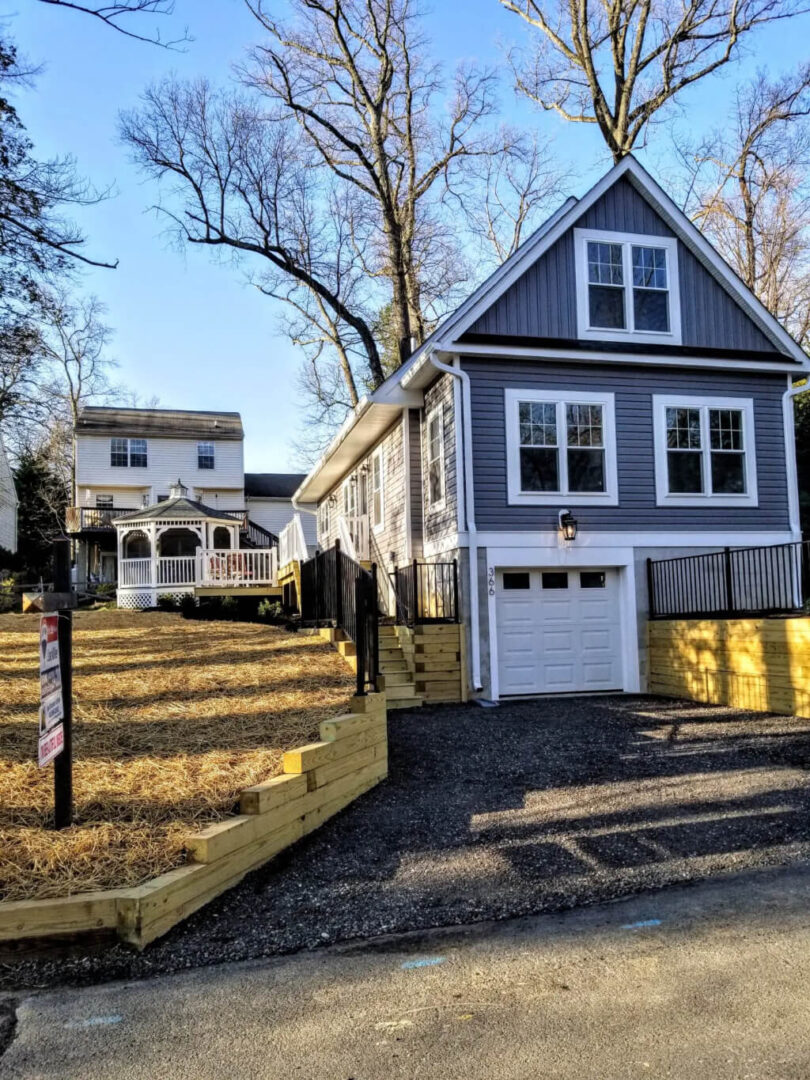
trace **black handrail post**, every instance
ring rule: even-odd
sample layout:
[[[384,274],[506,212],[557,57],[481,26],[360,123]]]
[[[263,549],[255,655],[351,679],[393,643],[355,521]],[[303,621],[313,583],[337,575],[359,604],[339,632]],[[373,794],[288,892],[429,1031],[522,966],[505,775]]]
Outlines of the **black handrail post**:
[[[57,626],[62,699],[63,703],[63,750],[54,760],[54,827],[58,830],[71,826],[73,819],[72,749],[72,610],[59,608]],[[70,566],[70,541],[66,538],[53,541],[53,570],[54,592],[66,594],[71,593]]]
[[[731,551],[730,547],[725,547],[724,552],[725,585],[726,589],[726,613],[730,616],[733,612],[733,582],[731,560]]]
[[[343,599],[342,588],[343,584],[342,579],[343,569],[341,555],[340,540],[336,538],[335,545],[335,615],[336,627],[344,629],[343,614]]]
[[[649,615],[650,618],[655,618],[656,613],[652,561],[651,557],[647,557],[646,563],[648,595]]]
[[[458,561],[455,557],[453,560],[453,600],[454,622],[458,623],[460,620],[459,610],[458,575]]]
[[[372,586],[372,591],[371,595],[372,603],[370,626],[372,636],[371,645],[371,669],[369,673],[369,678],[372,688],[376,693],[379,673],[379,616],[378,593],[378,575],[377,564],[373,563],[371,568]]]
[[[365,685],[366,681],[365,665],[366,659],[366,626],[365,607],[363,595],[363,577],[356,577],[354,584],[356,617],[357,621],[356,632],[356,688],[357,696],[361,697],[366,695]]]
[[[418,578],[418,562],[414,558],[412,563],[413,585],[413,597],[412,618],[411,625],[415,626],[419,617],[419,601]]]

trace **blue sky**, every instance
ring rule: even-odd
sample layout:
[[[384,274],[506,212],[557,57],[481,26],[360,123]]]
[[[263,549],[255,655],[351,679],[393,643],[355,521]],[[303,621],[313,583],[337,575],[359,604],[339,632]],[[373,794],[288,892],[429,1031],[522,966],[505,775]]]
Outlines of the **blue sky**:
[[[241,0],[176,0],[175,16],[159,21],[164,38],[187,27],[194,40],[182,54],[126,39],[89,18],[28,0],[19,0],[16,8],[6,7],[6,24],[23,54],[45,65],[34,90],[22,93],[16,103],[40,155],[74,154],[81,172],[100,187],[115,184],[116,197],[76,215],[88,238],[88,252],[98,257],[120,259],[118,270],[86,272],[83,284],[107,305],[109,323],[115,328],[114,353],[120,364],[118,378],[146,399],[156,395],[163,407],[238,410],[246,430],[246,468],[256,471],[281,471],[296,466],[291,440],[300,434],[304,422],[296,389],[297,356],[293,347],[277,330],[275,304],[246,285],[243,272],[201,250],[178,250],[165,234],[165,225],[146,209],[155,199],[154,187],[137,174],[116,134],[118,110],[133,106],[145,85],[171,72],[224,82],[248,45],[256,41],[258,27]],[[435,56],[450,73],[460,59],[501,64],[500,45],[524,40],[526,26],[493,0],[439,0],[426,18]],[[672,118],[682,127],[698,133],[722,121],[737,80],[765,64],[773,73],[791,68],[806,57],[808,16],[799,22],[775,24],[751,40],[757,47],[738,64],[690,91]],[[581,194],[610,163],[594,127],[566,124],[516,101],[505,72],[501,97],[504,119],[554,135],[556,153],[575,165],[575,194]],[[665,182],[669,128],[661,124],[641,158]]]

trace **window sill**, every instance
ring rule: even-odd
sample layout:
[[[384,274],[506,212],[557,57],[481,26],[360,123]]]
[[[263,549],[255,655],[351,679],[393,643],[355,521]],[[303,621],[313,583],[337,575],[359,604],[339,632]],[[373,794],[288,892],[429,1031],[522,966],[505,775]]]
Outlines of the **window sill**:
[[[656,503],[657,507],[692,508],[701,508],[705,509],[720,508],[758,508],[758,498],[753,495],[669,495],[659,496]]]
[[[510,491],[508,495],[508,505],[513,506],[525,505],[530,506],[618,506],[619,502],[618,493],[563,493],[559,492],[539,493],[527,493]]]

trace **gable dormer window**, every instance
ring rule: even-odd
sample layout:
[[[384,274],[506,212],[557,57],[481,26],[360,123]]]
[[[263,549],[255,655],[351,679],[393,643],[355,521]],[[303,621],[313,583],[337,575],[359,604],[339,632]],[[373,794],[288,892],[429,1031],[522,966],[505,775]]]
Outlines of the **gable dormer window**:
[[[674,238],[594,230],[574,229],[577,288],[577,311],[578,333],[581,338],[671,344],[681,344],[677,243]]]

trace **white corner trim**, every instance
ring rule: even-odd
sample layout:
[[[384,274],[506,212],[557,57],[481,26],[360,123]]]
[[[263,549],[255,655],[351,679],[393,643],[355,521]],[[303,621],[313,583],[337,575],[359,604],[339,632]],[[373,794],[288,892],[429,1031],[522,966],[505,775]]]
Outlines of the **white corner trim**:
[[[657,394],[653,396],[654,452],[655,458],[656,502],[658,506],[702,508],[710,509],[716,507],[758,507],[757,470],[754,413],[754,403],[752,398],[671,395]],[[701,448],[704,492],[700,494],[669,494],[666,435],[666,407],[701,409]],[[710,409],[732,409],[743,413],[743,444],[746,480],[746,492],[742,494],[711,494],[711,454],[708,415]]]
[[[368,475],[370,480],[370,489],[366,493],[369,515],[372,521],[372,530],[374,534],[379,534],[384,530],[386,513],[385,498],[385,484],[386,462],[384,451],[384,444],[381,443],[372,453],[370,459],[370,466]],[[380,522],[374,523],[374,466],[375,460],[379,460],[380,466]]]
[[[574,228],[576,295],[578,338],[585,340],[610,340],[656,344],[680,345],[682,341],[677,239],[672,237],[588,229]],[[623,262],[623,283],[622,287],[626,328],[615,329],[589,326],[589,292],[587,246],[589,241],[621,245]],[[665,251],[666,265],[668,306],[670,329],[666,331],[640,331],[635,329],[634,320],[632,253],[632,246],[653,247]]]
[[[505,388],[504,393],[508,501],[510,505],[558,505],[563,501],[574,506],[617,506],[619,501],[616,440],[615,397],[613,393],[592,393],[566,391],[554,388],[544,389],[525,389]],[[520,402],[554,403],[556,410],[558,465],[561,491],[556,492],[528,492],[521,490],[520,475],[519,408]],[[567,447],[565,409],[566,404],[590,404],[603,406],[603,433],[606,491],[593,493],[569,491],[567,485]]]

